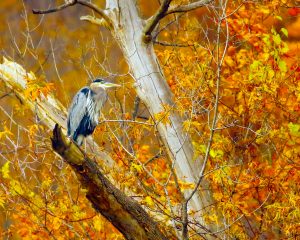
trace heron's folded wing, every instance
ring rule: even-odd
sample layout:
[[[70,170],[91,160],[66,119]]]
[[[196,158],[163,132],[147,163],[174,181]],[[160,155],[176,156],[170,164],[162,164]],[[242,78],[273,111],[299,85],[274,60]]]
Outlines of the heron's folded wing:
[[[84,87],[77,93],[73,99],[72,103],[69,110],[68,121],[68,136],[73,135],[76,130],[79,126],[81,121],[86,113],[87,109],[88,99],[90,93],[89,92],[90,90],[86,87]]]

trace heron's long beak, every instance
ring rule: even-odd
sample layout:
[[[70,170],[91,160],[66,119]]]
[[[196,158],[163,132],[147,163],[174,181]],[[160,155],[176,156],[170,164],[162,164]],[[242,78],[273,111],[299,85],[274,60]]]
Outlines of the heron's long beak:
[[[104,85],[105,88],[117,87],[121,87],[122,86],[118,84],[110,83],[106,82]]]

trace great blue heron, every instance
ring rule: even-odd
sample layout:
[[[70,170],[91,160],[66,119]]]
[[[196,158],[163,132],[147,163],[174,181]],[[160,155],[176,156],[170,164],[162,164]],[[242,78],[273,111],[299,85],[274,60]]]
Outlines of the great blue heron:
[[[82,88],[75,96],[69,109],[67,124],[68,130],[68,136],[72,138],[80,147],[85,137],[92,134],[94,130],[98,123],[98,119],[100,114],[101,109],[107,100],[108,96],[105,89],[112,87],[119,87],[120,85],[108,82],[102,79],[97,78],[88,86]]]

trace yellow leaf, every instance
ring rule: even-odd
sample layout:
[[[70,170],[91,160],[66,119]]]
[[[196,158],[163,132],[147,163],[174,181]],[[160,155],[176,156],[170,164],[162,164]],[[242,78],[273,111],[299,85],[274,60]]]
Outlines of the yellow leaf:
[[[153,206],[154,204],[154,203],[151,197],[149,196],[148,196],[144,199],[144,203],[145,201],[149,206]]]
[[[5,197],[4,196],[0,196],[0,205],[3,209],[4,207],[5,201]]]
[[[58,230],[60,227],[62,222],[59,218],[55,217],[52,223],[53,224],[53,228],[54,230]]]
[[[93,221],[93,225],[96,231],[100,231],[102,228],[102,222],[99,217],[95,217]]]
[[[1,170],[3,178],[7,179],[11,176],[9,176],[10,169],[9,168],[10,162],[8,161],[2,166]]]
[[[27,195],[31,198],[35,196],[34,192],[31,191],[31,192]]]
[[[137,172],[141,173],[142,171],[142,166],[138,164],[132,163],[131,168],[135,169]]]
[[[224,154],[225,153],[221,150],[219,149],[213,150],[215,149],[211,149],[209,154],[211,154],[209,155],[213,158],[219,158],[223,156]]]
[[[230,67],[234,67],[235,65],[235,63],[231,57],[227,56],[225,59],[225,63]]]
[[[1,139],[6,136],[9,135],[13,136],[11,135],[13,135],[11,131],[4,125],[4,130],[2,131],[0,131],[0,139]]]
[[[11,187],[13,190],[12,195],[22,195],[24,192],[23,188],[20,183],[20,182],[13,180],[10,182]]]
[[[280,60],[278,64],[279,69],[283,72],[286,72],[287,70],[287,66],[285,62],[286,61]]]
[[[49,178],[47,178],[47,179],[43,181],[41,187],[46,190],[50,187],[51,183],[51,179]]]
[[[288,30],[285,28],[281,28],[281,32],[287,37],[288,37]]]
[[[222,193],[218,192],[217,192],[213,194],[214,199],[217,201],[221,201],[224,197]]]
[[[195,185],[195,184],[187,182],[179,181],[179,185],[182,190],[193,189],[194,189]],[[172,182],[171,180],[170,182]]]

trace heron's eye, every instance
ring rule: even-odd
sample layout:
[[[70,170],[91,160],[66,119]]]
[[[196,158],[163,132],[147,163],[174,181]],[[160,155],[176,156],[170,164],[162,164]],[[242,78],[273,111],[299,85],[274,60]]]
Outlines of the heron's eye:
[[[102,79],[96,79],[92,82],[97,83],[102,83],[102,84],[106,82]]]

